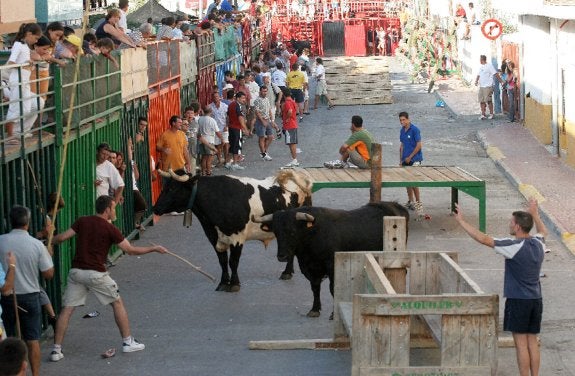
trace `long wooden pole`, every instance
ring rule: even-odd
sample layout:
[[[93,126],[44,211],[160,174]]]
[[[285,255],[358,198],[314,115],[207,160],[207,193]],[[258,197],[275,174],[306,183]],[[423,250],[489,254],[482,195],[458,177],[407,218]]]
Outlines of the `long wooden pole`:
[[[373,143],[371,146],[371,172],[370,195],[370,203],[377,203],[381,201],[381,195],[382,173],[382,145],[378,143]]]

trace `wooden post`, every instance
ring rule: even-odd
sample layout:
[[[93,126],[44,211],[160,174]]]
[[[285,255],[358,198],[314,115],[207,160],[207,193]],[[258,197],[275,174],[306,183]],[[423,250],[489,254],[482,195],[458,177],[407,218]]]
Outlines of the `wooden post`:
[[[370,196],[370,203],[377,203],[381,201],[381,195],[382,173],[382,145],[374,142],[371,146],[371,173]]]
[[[384,252],[406,252],[406,222],[404,217],[384,217]],[[407,283],[406,279],[407,271],[405,268],[385,268],[384,271],[397,293],[407,293]]]

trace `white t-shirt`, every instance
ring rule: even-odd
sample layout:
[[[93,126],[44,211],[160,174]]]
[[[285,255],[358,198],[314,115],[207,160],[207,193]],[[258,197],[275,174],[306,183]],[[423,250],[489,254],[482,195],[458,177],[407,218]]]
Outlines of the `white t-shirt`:
[[[250,94],[250,106],[253,106],[254,104],[255,98],[256,100],[259,95],[260,86],[254,81],[252,81],[248,83],[247,84]]]
[[[276,85],[281,87],[285,87],[286,86],[286,82],[287,74],[282,70],[277,69],[277,70],[272,73],[272,83]]]
[[[120,187],[124,187],[125,184],[117,169],[110,161],[107,160],[102,163],[97,165],[96,170],[96,179],[102,182],[96,186],[96,192],[98,197],[105,195],[109,195],[110,187],[114,190]]]
[[[122,29],[125,33],[129,33],[131,31],[129,30],[128,29],[127,22],[127,18],[126,14],[127,13],[120,9],[119,8],[120,14],[120,18],[118,22],[118,27],[122,28]]]
[[[321,80],[325,80],[325,69],[323,65],[319,64],[317,64],[315,71],[315,76],[318,81]]]
[[[12,47],[10,56],[8,61],[13,62],[16,64],[24,64],[30,62],[30,49],[27,44],[19,41],[16,41]]]
[[[209,105],[212,110],[212,112],[211,116],[215,119],[217,124],[220,129],[221,130],[222,130],[226,127],[227,119],[227,115],[228,105],[220,101],[219,108],[213,102],[209,104]]]
[[[209,116],[200,116],[198,121],[199,125],[199,134],[205,138],[211,145],[215,143],[216,132],[220,131],[218,127],[217,123],[215,119]]]
[[[485,64],[481,64],[478,74],[479,78],[479,87],[491,87],[493,84],[493,77],[497,72],[490,62]]]

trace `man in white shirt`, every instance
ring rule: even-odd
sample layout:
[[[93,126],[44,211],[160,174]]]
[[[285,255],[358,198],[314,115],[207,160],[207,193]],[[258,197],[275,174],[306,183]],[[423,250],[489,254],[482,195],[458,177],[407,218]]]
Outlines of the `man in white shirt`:
[[[110,146],[106,143],[102,143],[97,148],[97,153],[96,160],[97,164],[96,171],[96,179],[95,183],[96,189],[96,198],[105,195],[111,195],[116,203],[123,203],[123,192],[125,184],[116,167],[108,160],[110,152]]]
[[[120,18],[117,25],[123,32],[127,33],[131,32],[128,30],[127,21],[127,13],[129,6],[129,1],[127,0],[119,0],[118,6],[120,11]]]
[[[499,81],[503,84],[503,81],[499,75],[499,74],[492,64],[487,64],[487,59],[485,55],[480,55],[480,65],[475,82],[475,86],[479,86],[478,100],[479,100],[481,108],[481,113],[480,120],[489,119],[493,119],[493,102],[492,98],[493,94],[493,76],[496,76]],[[487,106],[489,107],[490,115],[486,117],[486,110]]]

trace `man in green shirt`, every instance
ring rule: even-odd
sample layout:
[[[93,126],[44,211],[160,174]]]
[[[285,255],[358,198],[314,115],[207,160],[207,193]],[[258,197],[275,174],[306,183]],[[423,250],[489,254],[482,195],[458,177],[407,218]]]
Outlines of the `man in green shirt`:
[[[371,164],[371,145],[374,141],[374,139],[370,132],[363,128],[363,120],[361,116],[353,115],[351,121],[351,135],[339,149],[340,156],[339,160],[324,163],[324,166],[328,168],[342,168],[349,167],[348,161],[349,162],[362,169],[370,168]]]

